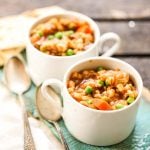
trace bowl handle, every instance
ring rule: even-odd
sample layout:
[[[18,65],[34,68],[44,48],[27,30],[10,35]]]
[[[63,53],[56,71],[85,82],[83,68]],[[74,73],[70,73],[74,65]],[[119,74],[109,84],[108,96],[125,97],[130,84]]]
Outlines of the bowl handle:
[[[109,57],[111,56],[117,51],[118,51],[120,47],[121,41],[120,37],[115,33],[111,32],[109,32],[104,34],[100,37],[99,42],[100,46],[100,50],[104,51],[103,50],[103,46],[106,41],[111,40],[115,41],[114,45],[105,52],[103,52],[105,53],[100,56],[104,56]]]
[[[58,100],[58,95],[57,97],[58,93],[60,96],[62,91],[63,85],[63,84],[60,80],[56,79],[47,79],[49,80],[45,80],[41,86],[41,92],[43,96],[44,97],[50,101],[57,107],[59,108],[57,109],[62,109],[61,103],[62,102]],[[54,95],[51,95],[48,93],[46,88],[49,86],[52,87],[54,90],[54,92],[50,93]]]

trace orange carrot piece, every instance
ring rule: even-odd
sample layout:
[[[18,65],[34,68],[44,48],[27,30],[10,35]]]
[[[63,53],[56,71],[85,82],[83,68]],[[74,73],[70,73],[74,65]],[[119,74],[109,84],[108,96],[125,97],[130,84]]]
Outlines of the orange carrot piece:
[[[111,104],[110,106],[108,103],[108,102],[100,100],[96,100],[94,103],[95,107],[100,110],[112,110]]]
[[[91,28],[87,25],[84,25],[80,27],[77,29],[77,32],[82,32],[90,34],[92,34],[92,32]]]

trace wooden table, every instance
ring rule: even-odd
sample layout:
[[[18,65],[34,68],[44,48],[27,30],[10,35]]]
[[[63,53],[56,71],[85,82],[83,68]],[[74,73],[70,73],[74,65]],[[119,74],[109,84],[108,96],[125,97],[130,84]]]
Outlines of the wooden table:
[[[94,19],[97,23],[101,30],[101,34],[110,31],[115,32],[120,35],[122,41],[122,45],[120,49],[114,57],[119,58],[127,62],[135,67],[140,73],[143,79],[144,83],[146,87],[150,88],[150,30],[150,1],[146,0],[115,0],[111,1],[101,0],[47,0],[11,0],[13,1],[5,0],[0,0],[0,15],[3,16],[21,13],[23,11],[39,7],[44,7],[52,5],[57,5],[63,8],[70,10],[77,11],[84,14],[89,16]]]

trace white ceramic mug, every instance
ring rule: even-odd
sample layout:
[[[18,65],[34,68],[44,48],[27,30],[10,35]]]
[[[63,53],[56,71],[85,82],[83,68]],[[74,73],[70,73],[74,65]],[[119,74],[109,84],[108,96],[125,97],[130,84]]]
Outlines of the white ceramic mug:
[[[115,44],[102,55],[105,56],[110,56],[114,54],[118,49],[119,51],[120,43],[120,39],[118,35],[114,33],[106,33],[100,37],[100,33],[99,29],[97,25],[93,20],[86,16],[76,12],[66,11],[61,13],[47,16],[48,17],[41,18],[34,23],[30,29],[28,33],[27,42],[27,60],[29,71],[34,82],[38,85],[45,80],[49,78],[56,78],[62,80],[64,75],[64,74],[71,65],[78,61],[84,59],[82,58],[87,58],[95,56],[98,56],[101,51],[102,53],[102,46],[106,40],[114,40]],[[95,42],[92,45],[92,46],[85,51],[79,54],[71,56],[54,56],[46,54],[40,51],[34,47],[30,40],[30,32],[36,25],[45,21],[51,18],[52,17],[56,17],[58,16],[76,18],[87,21],[92,29],[93,29],[94,33]]]
[[[52,86],[55,90],[59,89],[63,98],[63,109],[62,114],[65,124],[69,131],[74,137],[83,142],[88,144],[101,146],[105,146],[115,144],[121,142],[129,136],[133,129],[135,124],[137,111],[141,97],[142,89],[143,87],[142,80],[138,72],[130,65],[118,59],[111,58],[107,57],[92,57],[94,58],[89,58],[76,63],[70,68],[68,70],[64,77],[63,82],[56,79],[51,79],[47,80],[43,83],[41,87],[41,91],[44,97],[50,99],[50,95],[45,90],[47,86]],[[82,105],[74,99],[72,98],[67,89],[67,82],[72,72],[81,70],[85,69],[89,69],[98,67],[99,66],[103,66],[112,69],[118,68],[123,71],[127,72],[130,76],[131,80],[132,80],[136,87],[138,92],[138,96],[134,102],[128,106],[118,110],[105,111],[92,109]]]

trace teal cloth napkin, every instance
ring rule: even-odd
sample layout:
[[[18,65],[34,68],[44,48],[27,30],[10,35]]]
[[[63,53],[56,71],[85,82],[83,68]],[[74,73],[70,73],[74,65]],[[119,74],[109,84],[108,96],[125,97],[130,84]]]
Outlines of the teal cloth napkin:
[[[127,139],[120,143],[115,145],[104,147],[99,147],[86,144],[81,142],[76,139],[69,133],[64,124],[63,120],[62,119],[59,123],[61,127],[62,131],[69,146],[70,150],[111,150],[150,150],[150,102],[146,101],[147,100],[142,99],[139,109],[136,121],[136,125],[132,133],[131,134]],[[36,88],[33,84],[31,88],[26,94],[25,93],[27,103],[27,107],[29,111],[33,113],[34,115],[38,115],[35,105],[35,98]],[[47,124],[55,135],[57,136],[57,134],[51,124]]]
[[[132,133],[131,134],[127,139],[120,143],[115,145],[104,147],[99,147],[86,144],[81,142],[76,139],[69,133],[64,124],[63,120],[59,121],[62,131],[69,146],[70,150],[112,150],[150,150],[150,104],[148,101],[144,100],[142,100],[140,106],[137,117],[136,121],[136,125]],[[35,85],[32,84],[31,88],[29,90],[25,95],[26,104],[28,111],[30,111],[34,116],[38,116],[38,114],[35,103],[35,97],[36,89]],[[54,134],[58,139],[58,136],[54,128],[50,123],[46,122],[46,123],[50,129]],[[0,78],[2,78],[2,68],[0,71]]]

